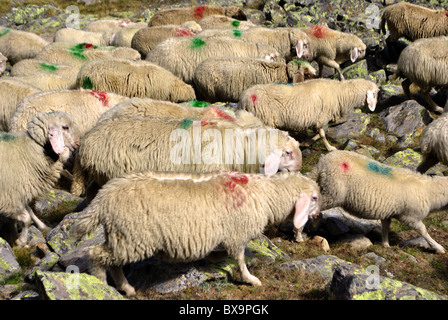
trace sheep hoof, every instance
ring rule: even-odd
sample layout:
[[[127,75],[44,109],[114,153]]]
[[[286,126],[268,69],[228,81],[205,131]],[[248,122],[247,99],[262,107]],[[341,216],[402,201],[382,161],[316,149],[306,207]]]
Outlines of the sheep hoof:
[[[254,286],[261,286],[262,284],[260,280],[257,277],[250,275],[245,279],[245,282],[250,284]]]
[[[435,248],[436,253],[440,254],[444,254],[445,253],[445,249],[441,246],[440,245],[436,247]]]
[[[135,289],[131,285],[127,284],[123,286],[118,290],[121,291],[125,292],[126,296],[134,296],[136,293]]]
[[[434,107],[434,112],[438,114],[442,114],[444,111],[444,109],[440,107],[436,107],[435,109]]]

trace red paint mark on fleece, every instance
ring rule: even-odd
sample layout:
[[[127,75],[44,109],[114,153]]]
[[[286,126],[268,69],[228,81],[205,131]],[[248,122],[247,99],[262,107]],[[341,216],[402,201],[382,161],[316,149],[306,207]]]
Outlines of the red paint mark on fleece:
[[[210,107],[212,108],[214,113],[219,117],[225,120],[228,120],[234,122],[236,121],[233,117],[229,115],[224,111],[222,110],[217,107]]]
[[[258,100],[256,99],[258,99],[256,95],[254,93],[253,96],[252,94],[250,98],[253,104],[254,103]]]
[[[314,27],[310,27],[310,35],[316,38],[324,38],[326,35],[328,29],[326,27],[322,26],[312,26]]]
[[[209,125],[215,125],[216,123],[217,122],[206,120],[201,120],[201,127],[203,127]]]
[[[205,10],[205,6],[199,6],[194,8],[194,17],[197,18],[201,19],[203,18],[204,10]]]
[[[94,45],[90,43],[85,43],[84,46],[85,49],[89,49],[94,48]]]
[[[248,184],[249,180],[252,176],[247,174],[234,171],[228,171],[224,176],[223,186],[223,190],[226,195],[226,201],[230,200],[234,209],[238,208],[245,203],[246,199],[246,193],[243,188]]]
[[[192,36],[196,35],[189,29],[184,27],[181,27],[177,28],[175,33],[174,36],[175,37],[181,37]]]
[[[350,167],[348,163],[344,162],[343,161],[340,165],[340,169],[345,173],[347,173],[350,169]]]
[[[95,90],[91,90],[89,93],[91,94],[100,101],[101,101],[104,107],[107,107],[109,102],[108,101],[107,92],[100,92]]]

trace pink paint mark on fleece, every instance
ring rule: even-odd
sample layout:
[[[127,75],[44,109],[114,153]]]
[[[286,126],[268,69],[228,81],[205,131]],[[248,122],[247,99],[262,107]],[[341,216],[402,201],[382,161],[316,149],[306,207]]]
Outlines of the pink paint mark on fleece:
[[[101,92],[94,90],[90,90],[89,94],[90,93],[91,94],[100,101],[101,101],[104,107],[108,107],[108,103],[109,103],[107,95],[107,92]]]
[[[174,36],[175,37],[185,37],[192,36],[196,35],[189,29],[184,27],[181,27],[177,28],[175,33]]]
[[[249,183],[249,179],[253,176],[243,173],[234,171],[230,171],[225,174],[223,184],[223,190],[226,195],[226,199],[230,201],[234,209],[241,207],[245,202],[247,200],[246,193],[244,190],[245,186]]]
[[[340,165],[340,169],[344,172],[342,173],[347,173],[350,169],[350,165],[346,162],[342,162]]]
[[[194,17],[200,19],[204,18],[203,17],[204,12],[205,8],[205,6],[199,6],[194,8]]]
[[[256,95],[254,93],[253,96],[252,94],[250,98],[253,104],[254,103],[258,100],[256,99],[258,99]]]
[[[326,36],[327,30],[324,26],[314,26],[310,28],[310,35],[316,38],[323,38]]]

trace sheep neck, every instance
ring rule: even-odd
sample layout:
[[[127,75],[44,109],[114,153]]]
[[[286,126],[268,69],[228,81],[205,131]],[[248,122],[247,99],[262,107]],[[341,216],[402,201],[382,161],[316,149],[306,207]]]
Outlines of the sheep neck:
[[[366,97],[366,91],[364,89],[354,82],[349,80],[345,80],[341,85],[340,90],[335,90],[337,99],[340,107],[339,111],[339,115],[342,116],[346,114],[352,110],[356,107],[360,107],[365,105]]]

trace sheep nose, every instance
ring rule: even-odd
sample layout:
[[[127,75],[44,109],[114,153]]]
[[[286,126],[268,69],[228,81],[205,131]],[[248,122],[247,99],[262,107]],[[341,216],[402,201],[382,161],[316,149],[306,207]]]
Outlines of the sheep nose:
[[[75,141],[74,144],[74,148],[77,149],[80,145],[80,141]]]

